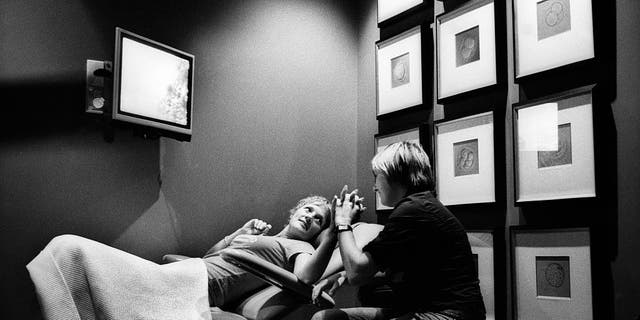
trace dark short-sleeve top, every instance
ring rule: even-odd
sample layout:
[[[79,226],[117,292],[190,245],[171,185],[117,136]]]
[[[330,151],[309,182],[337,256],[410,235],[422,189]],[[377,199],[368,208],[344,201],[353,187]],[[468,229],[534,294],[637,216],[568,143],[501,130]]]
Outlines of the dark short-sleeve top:
[[[267,285],[264,281],[250,273],[222,259],[221,254],[224,250],[233,249],[245,251],[289,271],[293,271],[295,256],[301,253],[311,254],[315,251],[312,245],[304,241],[296,240],[273,236],[239,235],[232,240],[228,248],[215,252],[209,251],[203,258],[207,268],[209,280],[209,295],[210,305],[222,307],[245,297],[258,289]]]
[[[390,215],[383,230],[374,240],[364,247],[363,251],[368,252],[381,270],[385,271],[396,299],[396,307],[416,312],[451,310],[463,311],[470,318],[484,318],[485,310],[479,286],[479,282],[469,242],[464,228],[457,218],[433,196],[431,192],[419,192],[408,195],[399,202]]]

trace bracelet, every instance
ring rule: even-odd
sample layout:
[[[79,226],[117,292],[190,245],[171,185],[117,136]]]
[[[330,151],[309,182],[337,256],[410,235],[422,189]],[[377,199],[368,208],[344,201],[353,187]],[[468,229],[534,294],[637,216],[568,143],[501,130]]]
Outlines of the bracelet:
[[[353,230],[351,225],[348,224],[344,225],[339,224],[337,225],[336,226],[336,231],[339,233],[345,231],[351,231]]]

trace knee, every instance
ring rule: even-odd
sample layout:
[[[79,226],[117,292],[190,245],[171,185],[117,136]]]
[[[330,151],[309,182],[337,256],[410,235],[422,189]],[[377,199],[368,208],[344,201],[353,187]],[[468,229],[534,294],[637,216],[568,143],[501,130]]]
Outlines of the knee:
[[[315,313],[311,319],[312,320],[348,320],[348,318],[344,312],[343,312],[339,309],[325,309],[327,310],[322,310]]]
[[[60,235],[55,237],[51,240],[47,246],[51,247],[60,248],[67,248],[76,246],[80,241],[81,237],[73,235],[67,234],[63,235]]]
[[[328,319],[325,317],[326,311],[326,310],[322,310],[317,312],[312,316],[311,320],[317,320]]]
[[[49,250],[53,253],[64,253],[69,254],[81,252],[86,245],[88,239],[74,235],[66,234],[54,237],[45,248]]]

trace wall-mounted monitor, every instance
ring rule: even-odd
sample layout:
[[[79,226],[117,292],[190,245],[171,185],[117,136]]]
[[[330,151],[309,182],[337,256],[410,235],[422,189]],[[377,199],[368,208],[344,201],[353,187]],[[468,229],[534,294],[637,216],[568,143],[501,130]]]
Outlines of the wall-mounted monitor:
[[[194,56],[190,54],[123,29],[116,27],[115,48],[113,114],[113,119],[155,129],[159,132],[164,132],[176,134],[183,140],[190,140],[192,132],[192,121]]]

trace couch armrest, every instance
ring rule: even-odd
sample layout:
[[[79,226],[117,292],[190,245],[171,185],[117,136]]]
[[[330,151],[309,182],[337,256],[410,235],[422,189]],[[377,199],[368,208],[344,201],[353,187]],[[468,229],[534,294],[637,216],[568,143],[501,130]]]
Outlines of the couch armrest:
[[[190,257],[182,255],[172,254],[167,254],[162,257],[162,262],[164,263],[168,263],[177,262],[182,260],[189,259]]]
[[[312,286],[304,283],[298,279],[296,275],[286,270],[248,253],[234,249],[226,249],[221,254],[222,258],[228,262],[236,265],[250,272],[265,281],[285,290],[295,293],[306,301],[311,301]],[[333,307],[335,303],[332,297],[323,291],[318,303],[322,307]]]

